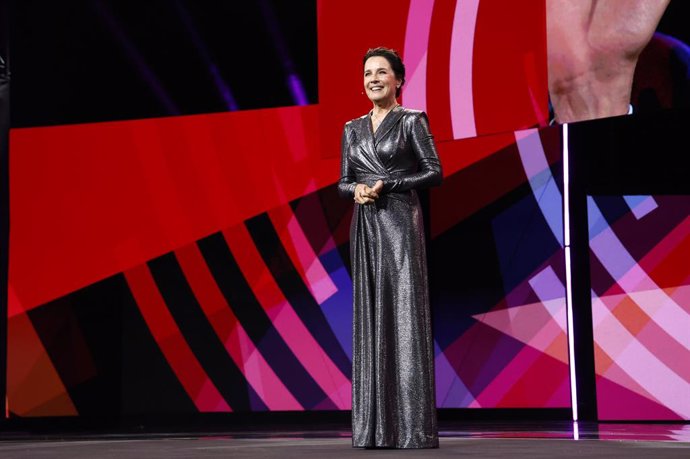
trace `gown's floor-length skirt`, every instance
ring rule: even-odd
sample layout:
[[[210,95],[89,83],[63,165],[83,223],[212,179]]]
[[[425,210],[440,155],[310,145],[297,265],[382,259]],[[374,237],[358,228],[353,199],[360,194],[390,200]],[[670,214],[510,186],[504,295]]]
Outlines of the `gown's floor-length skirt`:
[[[356,205],[351,228],[351,256],[354,298],[353,311],[353,381],[352,422],[354,447],[408,448],[438,448],[434,376],[434,356],[430,314],[423,221],[417,196],[414,192],[383,195],[374,204]]]

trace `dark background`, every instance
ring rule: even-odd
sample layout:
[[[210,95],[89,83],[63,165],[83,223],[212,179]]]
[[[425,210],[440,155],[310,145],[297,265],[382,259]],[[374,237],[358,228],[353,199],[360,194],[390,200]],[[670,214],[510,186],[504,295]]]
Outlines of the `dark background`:
[[[672,0],[666,10],[664,15],[661,20],[657,29],[659,32],[671,35],[690,45],[690,27],[688,27],[688,22],[690,18],[690,3],[685,0]]]
[[[309,103],[317,103],[317,65],[316,0],[268,0],[246,1],[190,0],[68,0],[62,1],[22,0],[11,2],[11,44],[13,83],[12,127],[23,127],[130,119],[227,111],[228,106],[214,80],[213,65],[235,98],[237,110],[296,105],[286,81],[289,73],[296,73],[302,83]]]
[[[228,106],[214,80],[212,66],[229,88],[236,103],[234,109],[252,109],[296,105],[287,81],[288,73],[295,72],[301,81],[309,103],[318,103],[316,13],[316,0],[256,0],[252,1],[184,0],[118,0],[68,0],[57,2],[41,0],[9,1],[12,17],[10,22],[13,83],[12,127],[23,127],[130,119],[227,111]],[[672,0],[657,29],[690,44],[690,3],[682,0]]]

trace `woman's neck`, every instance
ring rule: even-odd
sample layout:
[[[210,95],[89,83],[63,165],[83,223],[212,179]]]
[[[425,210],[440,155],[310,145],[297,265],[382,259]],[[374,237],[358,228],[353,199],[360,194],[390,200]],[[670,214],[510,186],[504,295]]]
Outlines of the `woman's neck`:
[[[383,101],[380,103],[374,103],[372,113],[377,116],[382,115],[390,111],[398,105],[397,101],[394,98],[393,100]]]

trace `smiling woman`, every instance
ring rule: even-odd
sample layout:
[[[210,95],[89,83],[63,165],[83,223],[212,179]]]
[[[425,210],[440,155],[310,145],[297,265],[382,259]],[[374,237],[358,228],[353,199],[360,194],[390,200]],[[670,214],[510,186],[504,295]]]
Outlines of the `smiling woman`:
[[[391,64],[386,57],[374,55],[365,59],[364,82],[364,86],[368,97],[374,104],[374,108],[372,112],[372,126],[373,132],[376,132],[386,114],[397,105],[396,99],[399,95],[404,76],[404,66],[402,71],[394,71]]]
[[[416,189],[440,184],[442,177],[441,167],[425,113],[401,107],[396,100],[405,81],[405,67],[396,52],[385,47],[368,50],[364,58],[364,88],[373,105],[372,112],[346,123],[342,139],[341,176],[338,186],[340,196],[354,198],[355,206],[350,232],[353,291],[353,368],[352,377],[353,399],[353,446],[369,448],[436,448],[438,444],[435,404],[434,367],[423,221]]]

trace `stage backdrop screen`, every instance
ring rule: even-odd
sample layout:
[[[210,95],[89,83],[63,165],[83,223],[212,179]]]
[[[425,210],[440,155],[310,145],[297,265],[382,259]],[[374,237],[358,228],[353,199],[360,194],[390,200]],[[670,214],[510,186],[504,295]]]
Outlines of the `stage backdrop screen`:
[[[9,299],[8,400],[10,416],[110,416],[351,409],[352,296],[348,238],[353,202],[336,197],[342,124],[369,111],[371,104],[361,93],[361,57],[368,47],[384,45],[399,49],[409,69],[401,103],[428,112],[444,167],[445,185],[425,194],[439,408],[561,408],[569,406],[564,287],[560,129],[548,127],[544,2],[381,0],[376,7],[391,14],[386,28],[371,28],[368,0],[293,2],[289,13],[280,1],[248,2],[232,10],[236,2],[152,2],[162,9],[150,31],[136,20],[159,10],[111,1],[83,1],[84,10],[68,11],[39,1],[15,27],[15,75],[49,76],[52,70],[70,69],[74,78],[59,79],[63,92],[36,90],[37,85],[17,85],[17,123],[11,133],[11,221]],[[105,53],[88,66],[80,59],[56,60],[50,69],[31,68],[33,47],[52,57],[76,40],[75,54],[90,44],[87,36]],[[33,13],[48,17],[65,16],[72,27],[62,35],[49,33],[52,21],[31,21]],[[74,67],[97,71],[105,65],[113,74],[85,78]],[[236,27],[251,39],[232,39],[223,32]],[[90,20],[71,20],[80,11]]]

